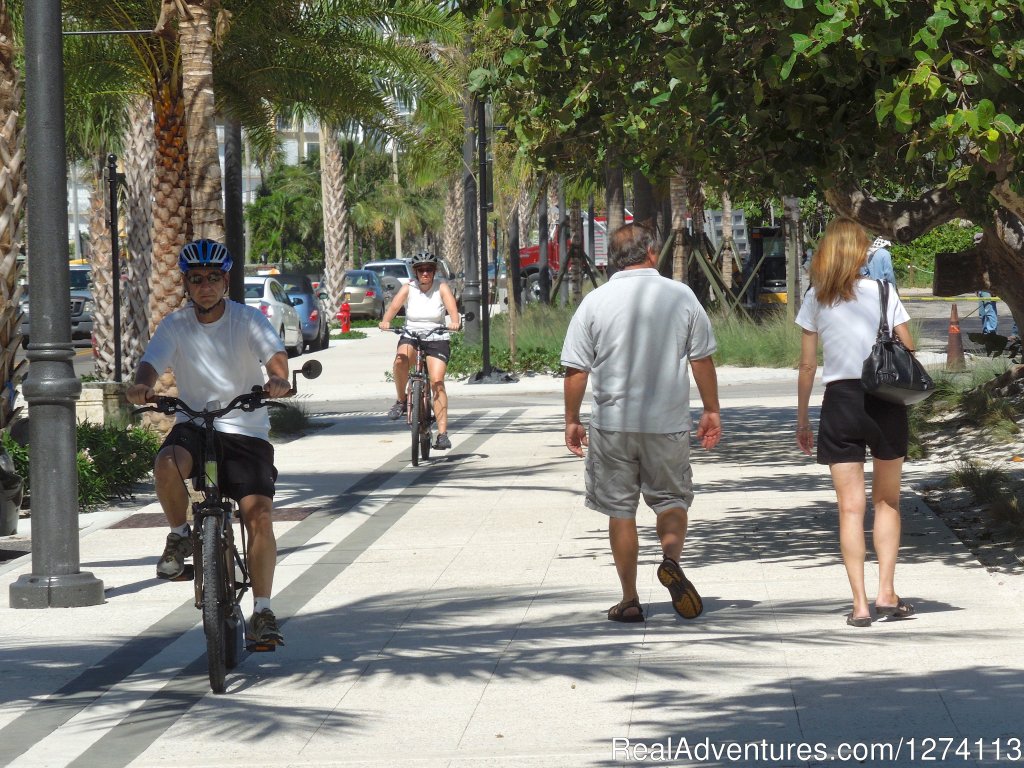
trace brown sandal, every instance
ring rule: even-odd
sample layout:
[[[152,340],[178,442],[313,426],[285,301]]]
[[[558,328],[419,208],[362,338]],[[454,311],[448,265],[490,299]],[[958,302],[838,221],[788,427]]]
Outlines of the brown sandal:
[[[637,597],[632,600],[621,602],[608,609],[607,614],[608,620],[626,623],[639,623],[645,620],[641,604]],[[625,612],[634,610],[637,612],[628,614]]]
[[[692,583],[685,576],[679,564],[667,556],[656,572],[659,580],[670,592],[673,607],[680,616],[687,619],[694,619],[702,613],[703,609],[702,599]]]

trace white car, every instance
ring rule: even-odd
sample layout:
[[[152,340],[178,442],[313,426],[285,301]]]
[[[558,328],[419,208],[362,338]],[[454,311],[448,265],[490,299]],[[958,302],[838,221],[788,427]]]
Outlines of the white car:
[[[245,281],[245,301],[247,305],[258,307],[278,333],[290,358],[298,355],[303,351],[304,341],[300,321],[292,300],[278,281],[271,276],[262,276],[250,277],[246,276]]]

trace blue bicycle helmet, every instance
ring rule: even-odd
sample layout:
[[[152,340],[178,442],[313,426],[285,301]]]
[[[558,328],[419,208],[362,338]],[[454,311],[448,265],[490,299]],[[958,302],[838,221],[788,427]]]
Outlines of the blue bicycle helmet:
[[[214,240],[208,239],[199,239],[187,244],[181,249],[178,261],[180,270],[185,273],[194,268],[218,268],[224,272],[230,271],[233,261],[228,249],[222,244]]]

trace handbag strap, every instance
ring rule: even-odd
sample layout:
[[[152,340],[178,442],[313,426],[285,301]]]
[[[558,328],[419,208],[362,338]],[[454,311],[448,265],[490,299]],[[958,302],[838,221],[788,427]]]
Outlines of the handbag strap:
[[[887,319],[887,309],[889,290],[889,286],[887,281],[878,279],[876,282],[878,286],[880,302],[880,315],[877,340],[884,340],[890,338],[892,335]]]

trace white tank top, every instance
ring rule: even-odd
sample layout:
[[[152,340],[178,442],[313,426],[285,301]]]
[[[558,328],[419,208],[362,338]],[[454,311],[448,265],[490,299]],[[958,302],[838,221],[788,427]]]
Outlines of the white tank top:
[[[409,290],[406,306],[406,327],[415,331],[423,331],[430,330],[440,325],[444,325],[446,311],[441,297],[440,286],[444,282],[443,278],[436,277],[429,292],[423,292],[414,279],[408,282]],[[430,340],[446,340],[450,337],[447,333],[431,335]]]

